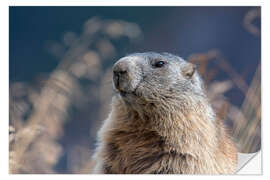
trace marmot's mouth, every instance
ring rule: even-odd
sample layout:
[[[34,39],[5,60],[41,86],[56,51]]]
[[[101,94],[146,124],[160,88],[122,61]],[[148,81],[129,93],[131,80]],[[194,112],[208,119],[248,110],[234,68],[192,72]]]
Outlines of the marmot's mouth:
[[[135,91],[130,92],[124,91],[119,90],[120,95],[123,97],[127,97],[129,95],[137,96],[135,92]]]

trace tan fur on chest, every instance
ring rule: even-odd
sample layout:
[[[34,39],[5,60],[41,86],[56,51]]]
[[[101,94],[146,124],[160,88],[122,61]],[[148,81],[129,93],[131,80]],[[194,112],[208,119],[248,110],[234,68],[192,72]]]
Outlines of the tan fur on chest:
[[[164,119],[164,125],[154,126],[158,129],[153,128],[152,120],[149,122],[140,120],[140,117],[125,110],[123,106],[116,101],[115,108],[99,133],[100,143],[96,155],[97,166],[94,173],[122,173],[120,174],[157,173],[196,174],[218,174],[222,173],[229,174],[234,173],[236,165],[236,151],[231,141],[226,137],[226,133],[221,125],[216,127],[215,123],[210,124],[206,122],[200,117],[195,116],[194,113],[183,115],[178,114],[178,116],[171,119]],[[168,122],[172,120],[174,122]]]

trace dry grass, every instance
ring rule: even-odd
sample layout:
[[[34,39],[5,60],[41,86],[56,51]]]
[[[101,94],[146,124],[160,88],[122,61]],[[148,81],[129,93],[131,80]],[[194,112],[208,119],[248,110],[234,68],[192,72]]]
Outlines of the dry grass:
[[[93,118],[90,109],[88,115],[91,122],[89,142],[93,143],[97,130],[109,111],[109,107],[112,95],[111,80],[111,67],[115,59],[119,58],[120,51],[114,43],[124,37],[128,39],[129,43],[135,42],[141,39],[142,35],[140,28],[135,24],[122,21],[108,20],[101,20],[97,18],[91,18],[84,24],[82,33],[78,35],[70,31],[64,35],[62,42],[49,42],[48,49],[51,54],[60,59],[60,63],[50,75],[38,85],[16,82],[10,84],[10,124],[9,147],[10,151],[9,158],[9,167],[10,173],[57,173],[54,167],[59,162],[60,158],[64,152],[68,154],[67,166],[69,173],[89,173],[92,166],[90,158],[93,151],[85,145],[76,145],[68,152],[64,149],[59,141],[65,133],[64,126],[69,119],[69,111],[71,107],[81,108],[90,103],[98,107],[97,115]],[[214,107],[220,116],[227,122],[232,122],[231,130],[241,152],[254,152],[260,148],[260,142],[261,98],[261,89],[260,64],[250,85],[247,84],[244,79],[228,62],[218,50],[210,50],[205,53],[192,55],[189,60],[195,63],[200,63],[199,70],[206,82],[208,95]],[[244,19],[244,25],[253,35],[258,36],[260,31],[251,23],[259,15],[258,10],[251,10]],[[245,97],[241,107],[234,105],[230,100],[226,98],[225,93],[233,89],[241,92]],[[227,74],[227,79],[223,81],[215,81],[214,78],[221,70]],[[208,66],[214,61],[214,66]]]
[[[44,82],[42,85],[37,88],[22,82],[17,82],[10,84],[10,153],[10,161],[9,165],[10,173],[55,173],[54,168],[64,151],[58,141],[64,135],[64,125],[68,119],[68,112],[71,106],[84,106],[88,101],[92,101],[96,104],[102,104],[100,114],[106,114],[102,112],[108,110],[110,97],[112,92],[108,79],[111,79],[110,74],[110,68],[102,67],[105,61],[111,61],[118,54],[117,50],[111,41],[126,37],[131,42],[138,40],[141,36],[140,28],[135,24],[122,21],[101,20],[97,18],[91,18],[84,25],[82,34],[78,37],[75,33],[69,32],[65,34],[62,43],[52,42],[49,46],[49,51],[57,57],[61,59],[60,63]],[[89,172],[91,152],[89,148],[85,147],[74,147],[74,151],[72,151],[68,157],[68,165],[70,172],[77,173],[84,173]],[[91,127],[92,131],[96,132],[100,117],[97,116]],[[84,87],[82,81],[88,81],[90,86]],[[68,49],[64,52],[63,53],[63,49]],[[75,163],[73,159],[77,159]]]

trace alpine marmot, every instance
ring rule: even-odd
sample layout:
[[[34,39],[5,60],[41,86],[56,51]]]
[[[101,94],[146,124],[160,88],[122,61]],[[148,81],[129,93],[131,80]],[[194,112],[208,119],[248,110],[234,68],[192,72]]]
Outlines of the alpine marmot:
[[[147,52],[145,53],[137,53],[124,57],[117,61],[113,68],[113,86],[116,93],[112,100],[112,108],[111,112],[98,133],[98,146],[94,155],[95,166],[92,173],[117,174],[174,174],[231,174],[235,173],[237,165],[237,151],[233,142],[226,131],[222,122],[217,117],[208,100],[203,86],[203,82],[196,70],[195,66],[179,57],[168,53],[161,53]]]

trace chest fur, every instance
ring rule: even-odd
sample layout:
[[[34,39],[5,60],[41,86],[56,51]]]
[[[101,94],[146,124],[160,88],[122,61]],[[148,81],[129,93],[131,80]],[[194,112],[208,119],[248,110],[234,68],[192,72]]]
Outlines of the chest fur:
[[[122,131],[118,131],[111,134],[110,138],[104,146],[104,169],[105,173],[125,173],[129,174],[138,173],[181,173],[181,164],[185,163],[187,157],[183,154],[178,153],[175,151],[169,149],[162,138],[153,132],[141,133],[136,132],[132,133],[127,133]]]

